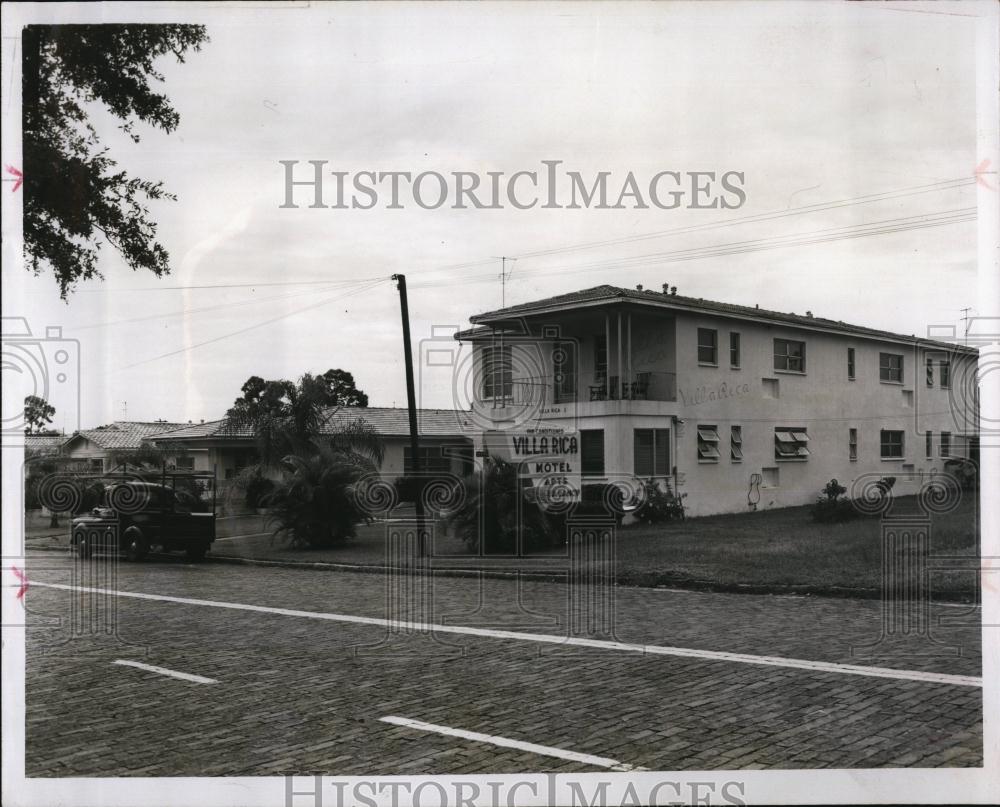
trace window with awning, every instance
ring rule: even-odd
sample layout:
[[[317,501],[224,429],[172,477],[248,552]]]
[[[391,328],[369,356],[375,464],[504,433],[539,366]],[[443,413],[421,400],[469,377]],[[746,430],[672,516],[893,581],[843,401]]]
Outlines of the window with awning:
[[[775,459],[782,460],[806,460],[810,454],[808,446],[809,438],[806,430],[802,428],[788,427],[775,427]]]
[[[699,425],[697,429],[698,453],[699,461],[708,462],[718,462],[720,456],[718,446],[720,440],[717,427],[714,425]]]

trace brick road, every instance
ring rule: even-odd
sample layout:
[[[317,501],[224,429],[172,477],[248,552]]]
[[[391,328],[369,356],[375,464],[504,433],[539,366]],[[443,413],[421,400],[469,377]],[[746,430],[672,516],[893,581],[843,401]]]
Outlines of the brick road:
[[[380,626],[168,602],[116,598],[118,636],[70,634],[44,624],[47,617],[67,617],[71,594],[35,585],[28,592],[26,771],[28,776],[121,776],[270,775],[292,771],[334,774],[450,774],[534,771],[595,771],[593,765],[380,722],[391,715],[578,752],[656,770],[978,766],[982,764],[982,689],[950,683],[890,679],[693,657],[657,656],[598,647],[568,646],[458,634],[392,633]],[[615,633],[597,637],[628,642],[970,676],[980,675],[978,611],[940,606],[932,611],[937,649],[879,645],[893,654],[851,653],[881,636],[880,603],[849,600],[617,589]],[[156,562],[118,567],[118,587],[124,591],[368,617],[386,617],[387,591],[398,591],[400,580],[376,575],[254,567]],[[418,612],[424,622],[530,633],[567,633],[567,586],[557,583],[435,578],[431,608]],[[35,582],[69,583],[71,560],[59,554],[31,553],[28,573]],[[120,658],[218,680],[216,685],[194,683],[112,664]],[[409,577],[411,587],[428,581]]]

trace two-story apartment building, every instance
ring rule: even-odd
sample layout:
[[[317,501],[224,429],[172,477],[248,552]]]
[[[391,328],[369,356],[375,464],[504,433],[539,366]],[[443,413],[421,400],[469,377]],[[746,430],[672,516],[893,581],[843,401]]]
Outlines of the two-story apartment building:
[[[578,434],[584,484],[626,477],[656,480],[686,494],[687,512],[699,515],[810,503],[832,477],[849,487],[856,480],[895,477],[897,496],[916,492],[930,475],[943,472],[947,458],[978,456],[975,386],[977,350],[806,315],[791,314],[680,296],[665,286],[663,292],[603,286],[471,316],[472,328],[455,335],[474,349],[473,417],[493,429],[515,433],[554,428]]]

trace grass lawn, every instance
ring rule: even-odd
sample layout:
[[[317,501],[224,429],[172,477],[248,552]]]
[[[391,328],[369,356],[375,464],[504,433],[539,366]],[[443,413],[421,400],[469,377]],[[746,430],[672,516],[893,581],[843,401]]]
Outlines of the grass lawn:
[[[699,518],[653,526],[624,526],[617,531],[615,578],[623,585],[689,587],[757,591],[793,591],[851,596],[878,596],[881,588],[882,546],[882,521],[877,518],[863,518],[839,524],[818,524],[811,520],[808,506],[750,513]],[[245,531],[241,522],[221,523],[211,555],[267,560],[386,566],[385,522],[361,526],[356,538],[334,549],[313,550],[292,548],[266,534],[241,537],[223,537]],[[932,572],[931,583],[935,598],[954,600],[976,600],[979,546],[977,507],[973,493],[967,491],[954,511],[931,516],[931,555],[944,555],[967,559],[963,572]],[[436,568],[542,571],[561,575],[567,566],[565,548],[522,558],[506,556],[477,557],[458,540],[437,528],[431,565]],[[896,499],[890,517],[920,518],[920,509],[914,496]],[[58,537],[42,537],[29,541],[29,545],[65,546],[68,541],[68,521]]]
[[[618,545],[619,581],[635,585],[669,584],[671,580],[709,581],[724,585],[789,586],[880,590],[881,584],[883,520],[868,517],[838,524],[818,524],[811,520],[808,507],[796,507],[749,514],[718,516],[669,523],[660,527],[622,528]],[[931,555],[957,555],[971,559],[978,558],[978,514],[971,493],[951,512],[931,517]],[[954,597],[975,597],[977,572],[937,572],[931,577],[934,591]],[[921,517],[915,497],[896,499],[890,517]]]
[[[819,524],[812,521],[807,506],[752,513],[706,517],[654,526],[623,526],[618,532],[615,575],[620,584],[646,586],[678,586],[777,591],[791,589],[821,593],[868,596],[877,595],[881,587],[882,520],[867,517],[839,524]],[[265,536],[216,542],[212,554],[308,562],[386,565],[385,523],[361,526],[355,539],[336,549],[318,550],[292,549]],[[517,558],[506,556],[479,557],[470,553],[461,542],[438,531],[431,563],[435,568],[477,568],[560,572],[566,564],[564,551]],[[978,553],[978,516],[973,494],[968,491],[956,510],[931,517],[931,554],[968,557],[968,568],[976,569]],[[935,596],[957,599],[975,599],[977,572],[934,572],[931,579]],[[891,517],[921,518],[915,496],[895,500]]]

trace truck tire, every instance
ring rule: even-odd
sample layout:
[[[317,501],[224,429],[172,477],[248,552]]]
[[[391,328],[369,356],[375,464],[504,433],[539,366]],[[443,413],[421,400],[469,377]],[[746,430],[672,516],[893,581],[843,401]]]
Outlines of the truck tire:
[[[125,551],[126,559],[131,562],[139,562],[145,559],[149,551],[149,543],[145,536],[137,529],[131,529],[126,532],[125,536]]]
[[[189,544],[185,549],[187,560],[191,562],[199,562],[203,561],[209,548],[207,544],[201,543]]]

